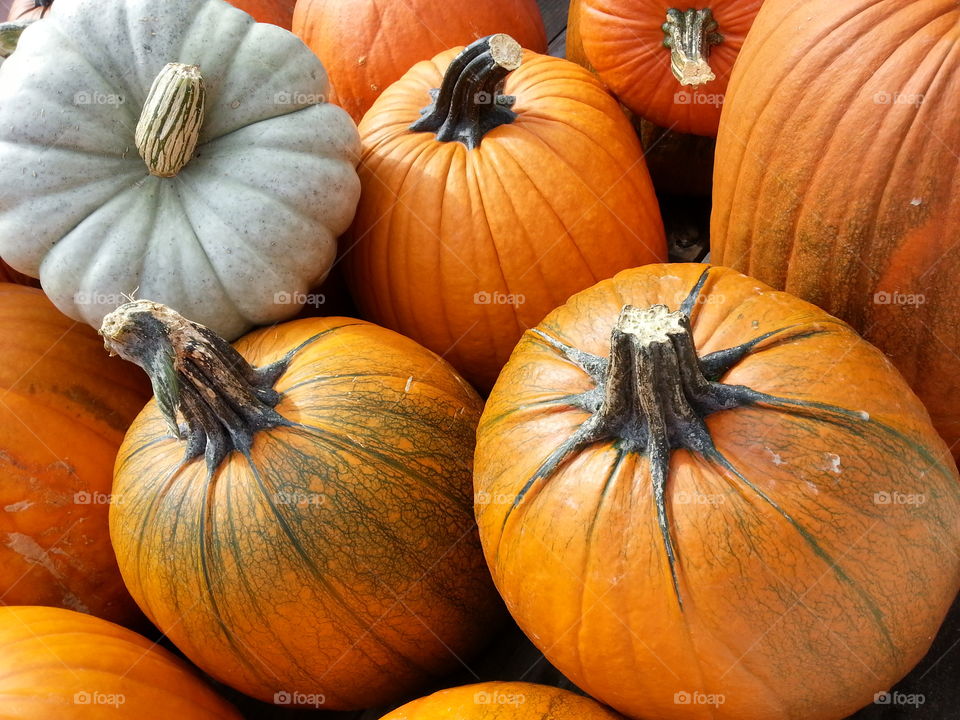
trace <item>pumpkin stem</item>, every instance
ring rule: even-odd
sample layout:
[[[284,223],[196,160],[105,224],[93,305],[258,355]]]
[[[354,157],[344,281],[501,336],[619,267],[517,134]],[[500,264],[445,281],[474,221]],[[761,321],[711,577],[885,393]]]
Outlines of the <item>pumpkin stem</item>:
[[[135,134],[135,143],[151,174],[160,177],[168,178],[177,175],[193,156],[204,119],[206,89],[198,66],[171,62],[163,68],[154,80],[143,107]]]
[[[15,50],[22,34],[29,25],[37,20],[34,19],[7,22],[0,24],[0,60],[9,57]]]
[[[146,300],[138,300],[122,305],[105,317],[99,332],[108,351],[140,366],[150,377],[158,406],[175,437],[186,441],[185,462],[203,454],[212,473],[232,450],[248,453],[257,431],[288,424],[274,409],[282,397],[272,386],[287,367],[288,359],[260,368],[253,367],[228,343],[206,327],[188,320],[169,307]],[[183,420],[182,427],[177,421],[178,414]]]
[[[445,142],[456,141],[461,142],[471,149],[478,147],[486,133],[501,125],[512,123],[517,116],[511,109],[515,101],[515,97],[502,95],[502,84],[507,74],[520,66],[523,48],[512,38],[504,34],[496,34],[477,40],[461,52],[448,66],[440,88],[431,91],[432,103],[421,111],[421,118],[409,127],[414,132],[435,132],[437,140]]]
[[[682,86],[699,86],[715,80],[715,76],[707,61],[712,46],[719,44],[725,39],[717,31],[718,25],[710,8],[681,10],[670,8],[666,14],[666,21],[662,26],[665,35],[664,46],[671,50],[671,70]]]

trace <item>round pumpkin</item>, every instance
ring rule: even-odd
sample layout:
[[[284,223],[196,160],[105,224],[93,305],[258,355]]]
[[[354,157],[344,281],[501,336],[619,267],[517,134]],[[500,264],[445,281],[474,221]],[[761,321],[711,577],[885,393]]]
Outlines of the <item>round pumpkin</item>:
[[[607,85],[629,109],[661,126],[678,132],[715,136],[731,70],[746,36],[763,0],[712,0],[691,5],[673,3],[666,0],[576,0],[570,11],[579,14],[574,23],[576,39],[583,57]]]
[[[321,63],[291,33],[253,19],[220,0],[72,0],[24,31],[16,51],[0,70],[0,256],[17,271],[39,278],[47,294],[66,315],[98,327],[104,315],[134,293],[162,300],[233,339],[252,325],[271,323],[296,314],[301,305],[288,299],[302,297],[327,274],[336,253],[336,236],[349,226],[360,191],[355,169],[359,144],[354,124],[342,110],[323,101],[328,85]],[[65,45],[64,38],[83,38]]]
[[[380,720],[504,720],[508,718],[512,720],[621,720],[621,716],[590,699],[559,688],[523,682],[487,682],[442,690],[426,697],[408,703],[384,716]]]
[[[508,36],[496,35],[419,64],[383,94],[361,123],[362,157],[358,170],[364,188],[356,218],[346,241],[348,282],[364,316],[409,336],[447,359],[482,391],[489,389],[522,333],[570,295],[625,268],[665,259],[665,239],[657,203],[636,135],[617,104],[590,73],[569,61],[522,51]]]
[[[675,263],[628,270],[573,297],[523,337],[491,394],[479,427],[475,467],[476,509],[483,547],[498,588],[518,623],[557,668],[585,691],[631,717],[730,720],[840,720],[903,677],[924,655],[960,587],[960,476],[923,406],[883,355],[843,323],[812,305],[727,268]]]
[[[0,282],[0,539],[0,605],[51,605],[87,612],[124,624],[135,624],[143,618],[124,587],[110,542],[108,524],[113,462],[126,430],[149,397],[148,383],[130,365],[107,357],[96,332],[61,315],[39,290]]]
[[[107,316],[101,331],[109,348],[149,370],[157,395],[131,427],[117,457],[110,525],[120,568],[129,590],[151,620],[197,665],[221,681],[253,697],[282,704],[336,709],[357,709],[397,702],[451,670],[482,645],[503,611],[482,557],[472,513],[471,462],[481,403],[474,391],[440,358],[406,338],[371,324],[346,318],[307,318],[249,334],[234,349],[214,334],[161,306],[138,300]]]
[[[330,100],[346,109],[358,124],[380,94],[390,85],[401,78],[412,66],[452,47],[468,44],[486,35],[497,32],[511,33],[524,47],[537,52],[547,52],[547,42],[544,25],[536,0],[485,0],[481,2],[461,0],[297,0],[292,29],[318,56],[328,71],[331,83]]]
[[[139,720],[240,720],[241,716],[228,702],[216,695],[183,661],[144,637],[107,621],[67,610],[42,607],[0,607],[0,715],[6,720],[36,720],[41,717],[62,720],[99,720],[110,717],[135,718]]]
[[[955,241],[960,229],[960,131],[954,99],[960,91],[960,56],[956,52],[960,6],[947,0],[881,2],[864,0],[832,4],[818,0],[800,5],[772,0],[764,6],[731,81],[730,100],[718,138],[711,240],[714,259],[806,299],[844,319],[889,356],[927,406],[939,431],[960,460],[960,384],[956,379],[960,346],[960,252]],[[833,62],[841,48],[857,60],[852,64]]]

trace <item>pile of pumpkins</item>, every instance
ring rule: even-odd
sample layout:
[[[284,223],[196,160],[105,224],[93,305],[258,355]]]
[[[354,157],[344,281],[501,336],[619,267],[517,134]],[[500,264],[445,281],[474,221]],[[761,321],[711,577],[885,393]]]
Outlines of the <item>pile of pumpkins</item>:
[[[462,3],[433,0],[16,0],[0,33],[0,708],[3,718],[241,718],[233,702],[245,696],[283,708],[387,712],[383,719],[841,720],[887,692],[923,658],[960,589],[960,283],[960,123],[957,115],[960,8],[951,0],[714,0],[697,8],[626,0],[573,0],[566,59],[547,56],[544,25],[534,0]],[[658,199],[631,115],[677,132],[716,137],[709,263],[670,263]],[[525,682],[523,676],[451,688],[449,676],[476,659],[510,618],[579,692]]]

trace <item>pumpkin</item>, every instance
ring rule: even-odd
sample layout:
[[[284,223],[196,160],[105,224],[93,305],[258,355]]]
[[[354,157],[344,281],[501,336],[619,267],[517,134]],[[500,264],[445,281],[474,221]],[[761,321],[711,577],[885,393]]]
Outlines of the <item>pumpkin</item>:
[[[298,0],[293,17],[293,30],[318,56],[329,73],[331,85],[330,101],[344,107],[358,123],[380,94],[419,61],[424,61],[449,48],[467,44],[489,34],[502,31],[512,34],[525,47],[537,52],[547,52],[547,42],[544,25],[536,0],[486,0],[482,2],[422,0]]]
[[[715,0],[692,7],[685,4],[675,5],[664,0],[577,0],[570,13],[578,13],[575,38],[582,50],[582,56],[607,85],[630,110],[663,127],[683,133],[716,136],[729,75],[741,47],[763,0]]]
[[[427,697],[415,700],[383,716],[382,720],[499,720],[507,718],[515,720],[619,720],[620,716],[590,699],[559,688],[523,682],[487,682],[439,691]]]
[[[571,294],[628,267],[665,259],[665,239],[657,203],[636,136],[619,107],[589,72],[568,61],[524,51],[508,36],[495,35],[418,65],[382,95],[360,125],[363,147],[359,169],[364,191],[346,244],[347,282],[365,317],[409,336],[448,359],[467,379],[483,390],[489,389],[520,335]]]
[[[147,382],[127,364],[107,357],[95,332],[64,317],[38,290],[0,282],[0,539],[0,604],[60,606],[87,612],[124,624],[135,624],[143,618],[124,587],[109,540],[108,518],[113,462],[126,430],[149,396]]]
[[[797,6],[773,0],[762,11],[731,81],[730,101],[718,139],[711,240],[714,259],[809,300],[847,321],[892,359],[928,408],[940,433],[960,459],[960,385],[956,378],[960,339],[959,288],[960,250],[954,241],[960,229],[960,161],[960,130],[955,107],[960,60],[954,51],[960,7],[947,0],[885,3],[863,0],[832,4],[817,0]],[[857,59],[850,67],[832,63],[840,47]]]
[[[110,522],[111,534],[125,583],[147,615],[194,663],[221,681],[253,697],[282,704],[336,709],[355,709],[396,702],[452,669],[482,644],[503,611],[484,562],[472,515],[471,460],[481,403],[474,391],[441,359],[402,336],[363,321],[341,318],[302,319],[249,334],[234,349],[213,333],[160,305],[138,300],[108,315],[101,331],[109,348],[147,369],[157,395],[131,427],[117,457]]]
[[[0,714],[6,720],[35,720],[39,718],[56,718],[64,720],[99,720],[105,717],[136,718],[146,720],[240,720],[240,716],[230,704],[215,694],[184,662],[153,642],[127,629],[101,619],[68,610],[42,607],[0,607]]]
[[[12,21],[44,18],[52,7],[54,0],[14,0],[9,5],[9,10],[7,16],[7,21]]]
[[[0,71],[0,256],[16,270],[40,279],[45,291],[66,315],[99,327],[102,317],[135,291],[164,301],[232,338],[254,324],[271,323],[296,314],[301,306],[282,299],[302,296],[325,276],[336,254],[336,236],[350,224],[360,189],[354,168],[358,149],[356,129],[343,111],[321,101],[328,88],[322,66],[297,38],[273,25],[261,24],[219,0],[122,0],[108,3],[72,0],[23,32],[17,49]],[[64,38],[83,38],[83,42],[64,45]],[[163,123],[173,111],[178,122]]]
[[[481,418],[475,462],[476,509],[483,547],[497,586],[519,625],[557,668],[585,691],[631,717],[730,720],[837,720],[852,713],[903,677],[926,651],[960,587],[960,476],[921,403],[885,357],[846,325],[816,307],[727,268],[676,263],[628,270],[573,297],[525,335],[496,383]]]

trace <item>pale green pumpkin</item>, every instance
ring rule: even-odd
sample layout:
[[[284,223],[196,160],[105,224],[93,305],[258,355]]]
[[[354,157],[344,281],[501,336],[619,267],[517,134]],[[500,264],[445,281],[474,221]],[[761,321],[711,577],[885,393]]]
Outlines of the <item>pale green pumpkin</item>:
[[[18,271],[40,278],[45,291],[64,313],[95,326],[130,293],[161,302],[233,339],[252,325],[272,323],[297,313],[304,293],[326,276],[336,254],[336,238],[352,221],[360,189],[355,169],[360,145],[356,128],[344,110],[324,102],[329,85],[322,64],[293,34],[272,25],[260,24],[222,0],[59,0],[56,13],[24,30],[15,52],[0,67],[0,256]],[[170,80],[156,80],[169,66],[197,68],[201,98]],[[177,114],[188,106],[193,114],[188,122]],[[161,164],[151,173],[144,156]],[[150,97],[155,81],[164,86]],[[137,137],[138,124],[148,136]]]

